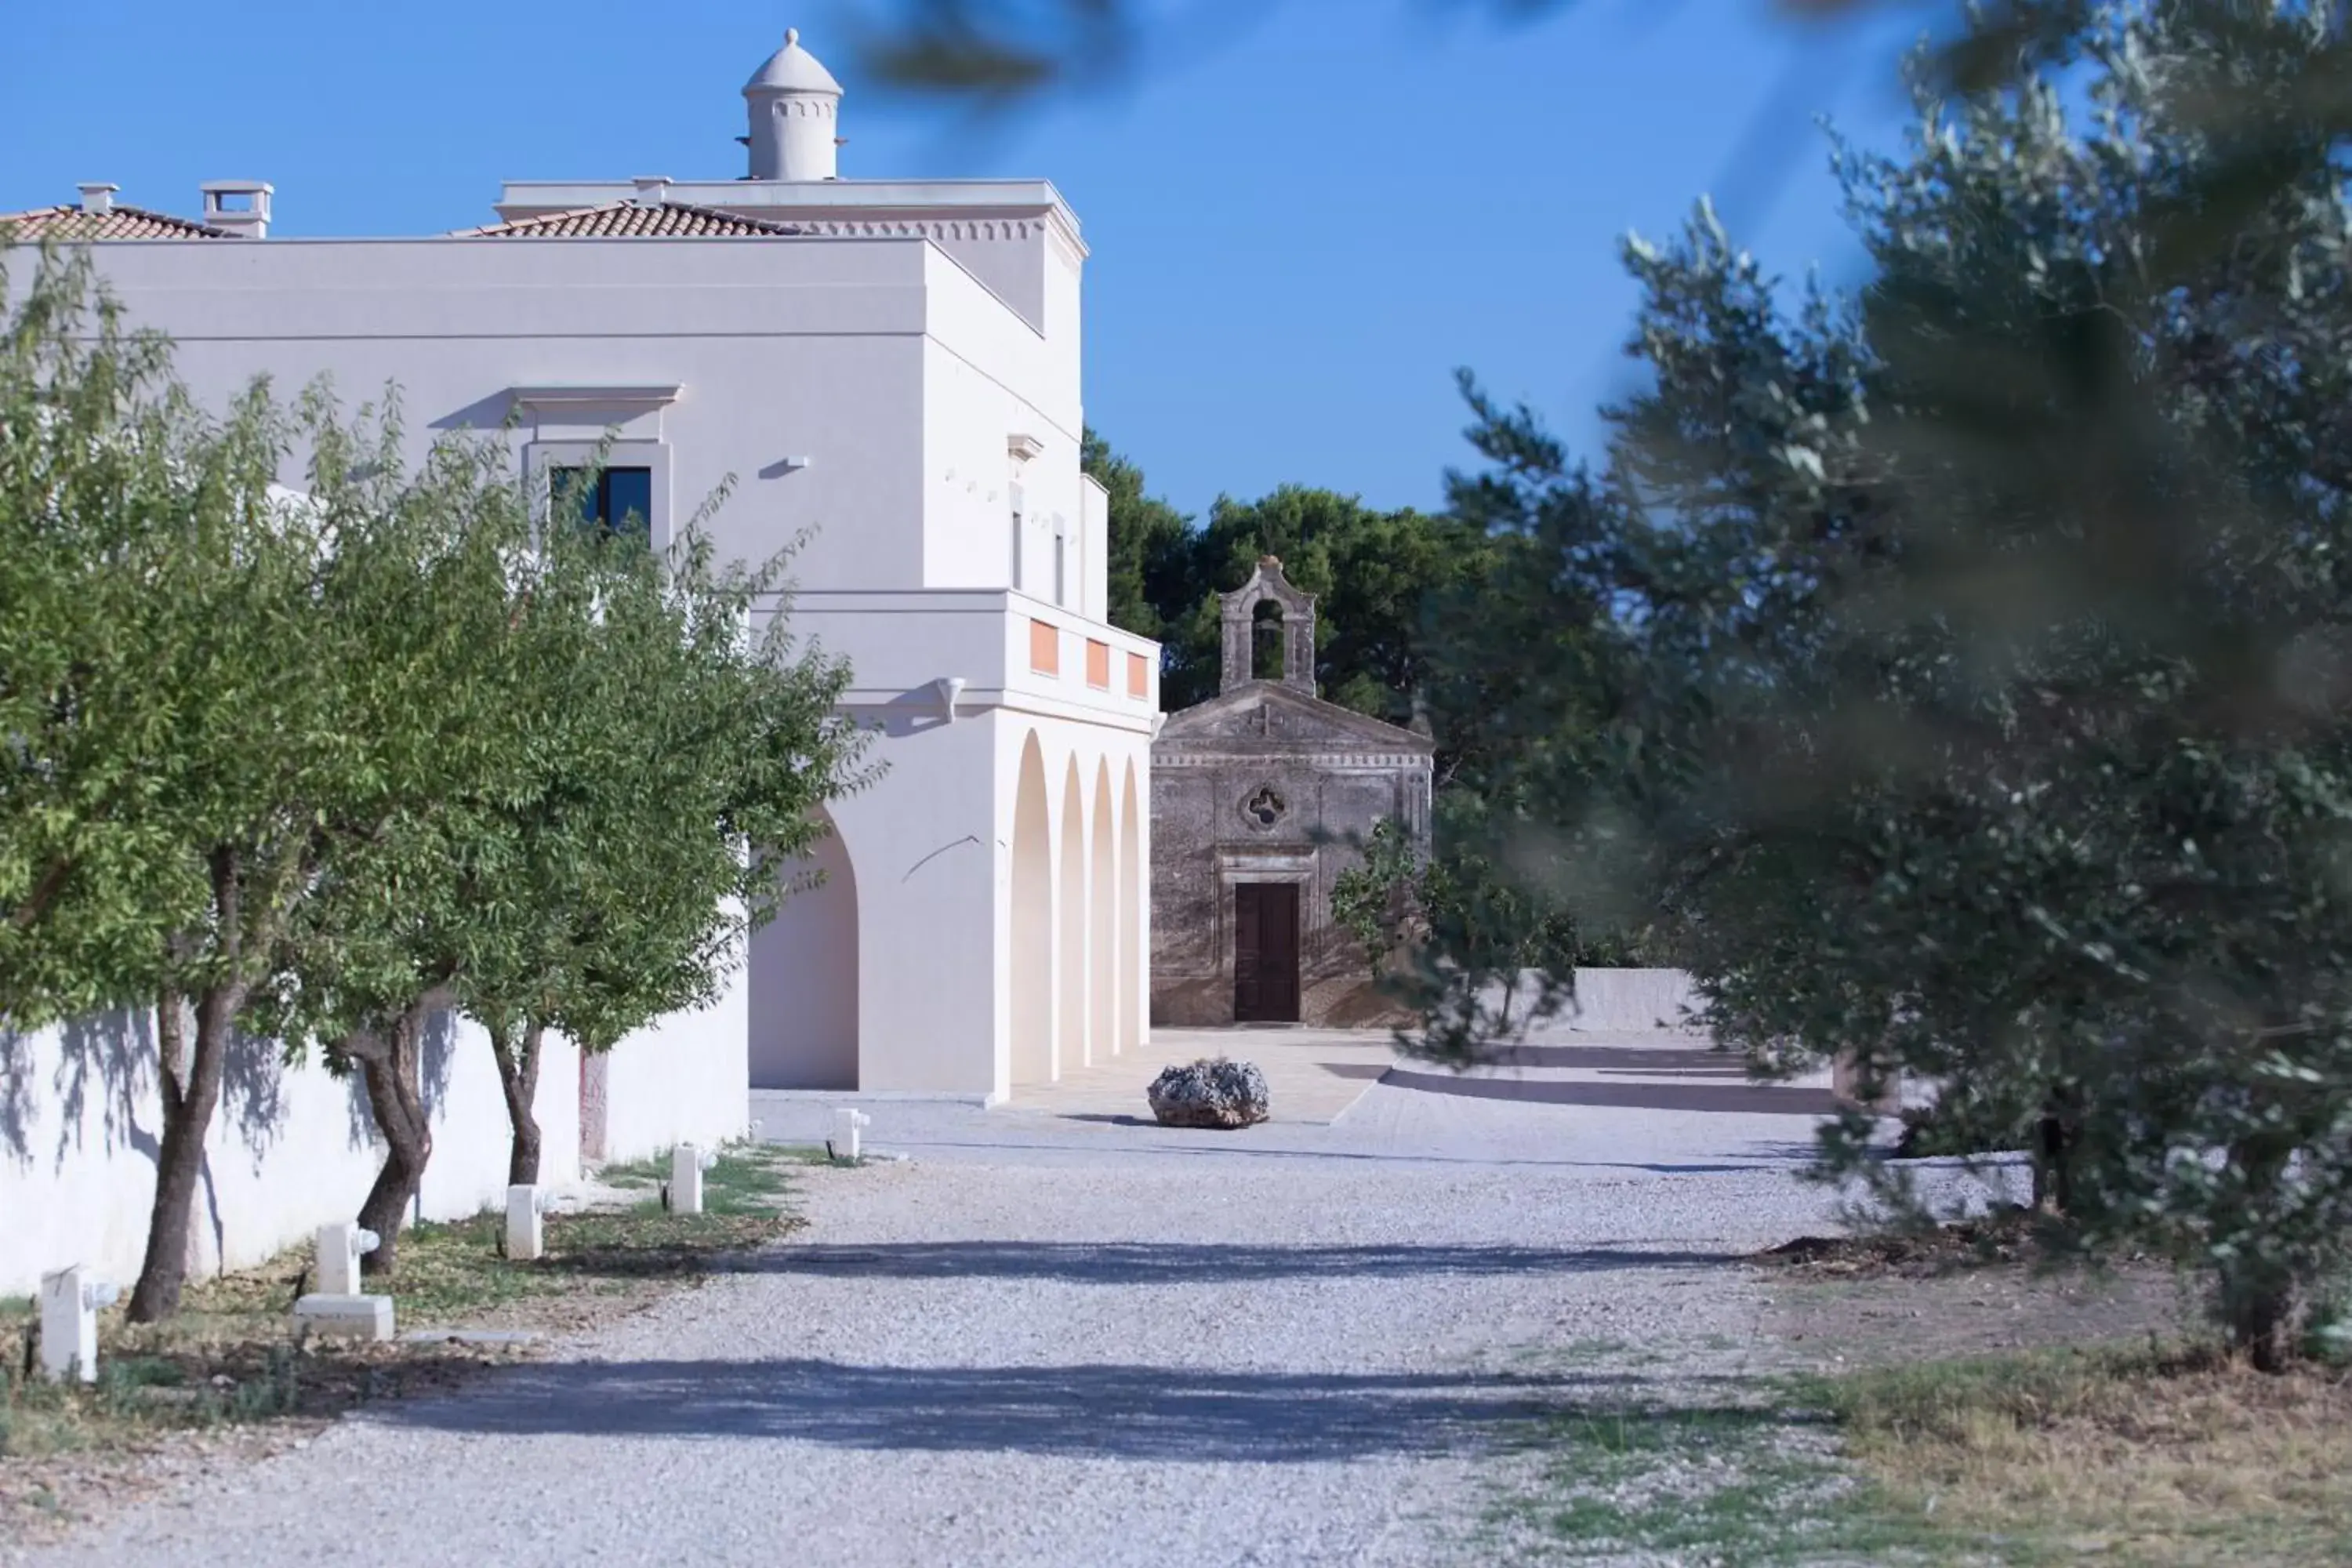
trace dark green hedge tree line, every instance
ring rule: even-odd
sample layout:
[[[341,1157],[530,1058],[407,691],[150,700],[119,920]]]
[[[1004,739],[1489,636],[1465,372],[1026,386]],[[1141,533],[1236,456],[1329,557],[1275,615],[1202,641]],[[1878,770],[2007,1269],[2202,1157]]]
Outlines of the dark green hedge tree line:
[[[168,344],[128,331],[79,255],[0,250],[16,300],[0,327],[0,1016],[20,1030],[104,1007],[154,1008],[163,1122],[146,1259],[129,1308],[142,1321],[173,1313],[187,1273],[190,1215],[232,1032],[268,1035],[362,1077],[387,1159],[358,1216],[384,1238],[369,1267],[387,1271],[432,1147],[419,1079],[423,1033],[437,1014],[468,1014],[488,1031],[513,1122],[512,1178],[535,1179],[540,1141],[530,1109],[541,1038],[553,1028],[594,1052],[663,1014],[707,1000],[787,889],[778,868],[813,843],[816,804],[861,782],[861,736],[833,712],[846,669],[792,647],[779,605],[783,563],[722,565],[698,526],[660,555],[625,531],[578,528],[563,496],[532,504],[501,441],[445,440],[415,468],[404,462],[396,399],[347,416],[320,387],[284,403],[260,384],[218,417],[198,409],[172,377]],[[277,476],[299,458],[305,482],[280,489]]]

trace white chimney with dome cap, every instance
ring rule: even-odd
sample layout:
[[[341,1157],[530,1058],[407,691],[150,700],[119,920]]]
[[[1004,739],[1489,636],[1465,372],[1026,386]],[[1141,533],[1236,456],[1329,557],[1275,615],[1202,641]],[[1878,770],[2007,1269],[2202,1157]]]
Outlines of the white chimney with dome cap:
[[[748,112],[749,178],[760,181],[827,181],[836,179],[837,111],[843,88],[814,57],[800,46],[797,28],[787,30],[784,47],[771,57],[743,89]]]

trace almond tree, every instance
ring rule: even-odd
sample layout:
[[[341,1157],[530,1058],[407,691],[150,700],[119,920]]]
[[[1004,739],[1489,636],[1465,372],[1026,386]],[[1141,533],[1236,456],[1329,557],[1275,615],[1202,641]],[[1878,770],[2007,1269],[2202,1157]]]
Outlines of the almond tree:
[[[849,675],[845,663],[794,649],[787,636],[781,557],[757,569],[720,564],[698,526],[660,557],[624,531],[551,530],[540,556],[545,568],[517,624],[527,647],[511,702],[540,716],[532,786],[497,818],[505,849],[468,899],[496,931],[459,986],[467,1011],[485,1026],[504,1086],[511,1129],[510,1182],[537,1182],[541,1142],[533,1108],[543,1038],[551,1028],[593,1054],[665,1015],[713,1003],[755,931],[789,892],[779,869],[804,857],[822,831],[814,807],[858,785],[866,735],[834,710]]]
[[[229,1042],[293,914],[310,895],[338,823],[369,784],[341,717],[349,668],[317,606],[323,557],[311,519],[271,486],[298,423],[257,388],[218,423],[200,417],[171,379],[163,345],[125,332],[80,258],[44,253],[10,318],[0,385],[0,581],[5,582],[7,749],[0,769],[0,900],[9,915],[0,947],[0,990],[15,1027],[109,1005],[155,1007],[163,1124],[145,1261],[127,1310],[139,1321],[176,1311],[188,1262],[189,1222]]]

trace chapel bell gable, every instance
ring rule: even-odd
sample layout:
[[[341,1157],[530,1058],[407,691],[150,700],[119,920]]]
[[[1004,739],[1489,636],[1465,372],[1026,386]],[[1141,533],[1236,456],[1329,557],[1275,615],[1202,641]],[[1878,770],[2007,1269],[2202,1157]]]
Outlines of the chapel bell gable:
[[[1250,579],[1235,591],[1219,594],[1222,625],[1221,695],[1259,679],[1276,679],[1312,697],[1315,693],[1315,598],[1288,584],[1278,557],[1262,555]],[[1282,668],[1277,676],[1255,671],[1255,634],[1257,605],[1270,600],[1280,605],[1282,623]]]

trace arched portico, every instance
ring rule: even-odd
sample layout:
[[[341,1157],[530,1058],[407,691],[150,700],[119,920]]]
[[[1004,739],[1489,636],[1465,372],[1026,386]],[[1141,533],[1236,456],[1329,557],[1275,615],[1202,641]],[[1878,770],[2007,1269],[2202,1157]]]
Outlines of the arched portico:
[[[751,1086],[765,1089],[855,1089],[858,1087],[859,979],[858,901],[856,875],[846,844],[822,805],[814,812],[824,832],[809,854],[777,868],[792,888],[773,920],[752,936],[748,955],[749,1065]]]
[[[1052,826],[1042,749],[1034,730],[1024,740],[1019,767],[1011,850],[1011,1077],[1015,1083],[1044,1083],[1054,1078],[1054,1022]]]
[[[1149,985],[1141,942],[1142,915],[1148,898],[1136,770],[1131,760],[1126,766],[1119,812],[1118,946],[1118,997],[1116,1030],[1117,1048],[1125,1053],[1141,1048],[1143,1022],[1148,1016]]]
[[[1107,1060],[1120,1049],[1115,1017],[1120,991],[1117,944],[1118,886],[1112,799],[1108,761],[1097,763],[1091,839],[1091,900],[1088,922],[1089,1041],[1092,1060]]]
[[[1059,998],[1055,1078],[1086,1065],[1087,1021],[1087,935],[1085,812],[1085,792],[1075,756],[1066,766],[1061,798],[1061,869],[1055,917],[1059,931],[1057,987]]]

